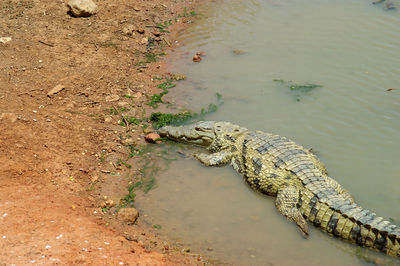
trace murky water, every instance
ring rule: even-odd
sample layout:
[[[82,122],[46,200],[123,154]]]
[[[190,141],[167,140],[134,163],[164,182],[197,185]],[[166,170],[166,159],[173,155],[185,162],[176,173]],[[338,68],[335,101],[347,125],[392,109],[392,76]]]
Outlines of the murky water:
[[[182,33],[182,47],[178,51],[178,60],[174,67],[175,72],[187,74],[188,79],[171,91],[169,96],[181,99],[178,103],[197,110],[215,100],[216,91],[223,95],[224,105],[208,119],[230,121],[252,129],[283,135],[307,147],[312,147],[327,167],[329,173],[353,194],[359,204],[387,218],[400,219],[400,11],[386,11],[366,0],[287,0],[231,0],[214,2],[198,11],[204,16]],[[146,201],[141,202],[139,207],[156,223],[162,226],[161,232],[188,244],[196,251],[220,258],[230,264],[247,265],[283,265],[291,263],[298,265],[361,265],[367,263],[355,255],[356,247],[336,239],[313,227],[309,240],[304,240],[294,226],[288,222],[275,210],[274,199],[254,193],[231,167],[213,168],[204,167],[189,157],[173,162],[169,169],[158,176],[158,187],[150,192]],[[276,79],[295,84],[313,83],[324,86],[305,93],[293,91]],[[204,51],[206,55],[201,63],[190,62],[196,51]],[[387,91],[390,87],[398,90]],[[187,146],[189,152],[195,151]]]

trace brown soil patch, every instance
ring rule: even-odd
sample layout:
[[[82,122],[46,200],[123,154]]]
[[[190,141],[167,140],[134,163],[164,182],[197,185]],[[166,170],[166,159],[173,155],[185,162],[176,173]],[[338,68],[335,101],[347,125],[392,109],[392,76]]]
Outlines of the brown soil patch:
[[[153,93],[158,92],[157,86],[159,82],[151,77],[165,75],[166,70],[157,62],[149,64],[157,54],[174,43],[174,35],[161,32],[156,26],[170,20],[175,23],[167,29],[173,32],[191,18],[183,17],[177,22],[173,19],[186,12],[183,8],[186,2],[169,0],[149,0],[145,1],[127,0],[96,0],[100,10],[96,15],[86,18],[75,18],[68,15],[64,1],[42,0],[2,0],[0,4],[0,37],[11,37],[11,41],[0,44],[0,251],[0,265],[23,265],[33,263],[71,265],[139,265],[194,264],[203,263],[201,257],[181,254],[173,245],[159,239],[154,231],[140,224],[130,225],[122,224],[115,219],[116,206],[101,210],[100,206],[110,199],[117,203],[126,194],[128,185],[141,166],[134,163],[131,169],[117,163],[118,158],[126,158],[130,150],[125,146],[144,144],[144,133],[141,127],[133,124],[128,127],[120,127],[122,113],[139,119],[144,117],[144,109],[148,115],[153,109],[146,104]],[[48,92],[59,84],[63,89],[49,96]]]

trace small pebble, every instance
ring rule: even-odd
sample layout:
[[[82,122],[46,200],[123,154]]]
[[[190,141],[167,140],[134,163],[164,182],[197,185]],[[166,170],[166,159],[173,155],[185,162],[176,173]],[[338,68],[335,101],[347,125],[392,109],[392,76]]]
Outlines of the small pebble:
[[[193,61],[196,62],[200,62],[202,59],[200,56],[196,55],[193,57]]]
[[[10,37],[0,37],[0,43],[3,43],[4,44],[12,40],[12,38]]]
[[[146,45],[148,44],[148,39],[149,38],[146,37],[142,38],[141,43],[141,44]]]
[[[56,94],[65,89],[65,86],[64,86],[60,84],[57,85],[50,90],[47,94],[48,97],[51,97]]]
[[[149,133],[151,134],[147,134],[145,137],[146,142],[153,143],[157,143],[157,144],[161,143],[161,140],[156,140],[160,138],[160,135],[155,133]]]
[[[98,9],[97,5],[91,0],[72,0],[67,3],[67,5],[70,11],[74,16],[79,17],[88,17],[92,15],[97,13]]]

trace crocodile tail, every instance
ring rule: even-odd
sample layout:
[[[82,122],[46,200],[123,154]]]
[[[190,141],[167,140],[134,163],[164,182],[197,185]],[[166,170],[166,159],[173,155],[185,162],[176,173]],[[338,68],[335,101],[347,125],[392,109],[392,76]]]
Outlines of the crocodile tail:
[[[315,197],[311,199],[304,198],[300,208],[304,217],[318,227],[335,236],[364,247],[378,250],[392,256],[400,257],[400,228],[378,216],[374,213],[344,199],[333,199],[323,203]]]
[[[342,213],[338,210],[333,211],[335,214],[331,216],[330,224],[324,229],[327,231],[332,230],[332,234],[339,237],[361,246],[381,251],[389,255],[400,257],[400,229],[396,227],[396,225],[392,224],[381,217],[377,217],[375,213],[365,210],[356,205],[352,212],[348,211]]]

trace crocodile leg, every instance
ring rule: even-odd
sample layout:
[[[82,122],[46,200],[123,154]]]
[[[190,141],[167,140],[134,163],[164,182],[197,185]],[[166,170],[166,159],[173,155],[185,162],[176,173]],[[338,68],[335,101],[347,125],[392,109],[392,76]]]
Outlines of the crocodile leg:
[[[302,215],[297,207],[297,203],[299,202],[300,196],[300,192],[298,188],[294,185],[288,185],[278,190],[276,201],[276,206],[279,212],[283,215],[289,220],[295,222],[305,237],[308,237],[309,233],[308,232],[308,225],[306,221]]]
[[[232,153],[228,151],[224,150],[218,152],[209,154],[199,153],[201,154],[195,154],[194,157],[200,161],[203,164],[207,166],[217,166],[225,164],[231,161],[232,155]]]

